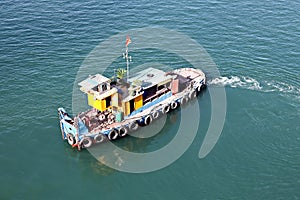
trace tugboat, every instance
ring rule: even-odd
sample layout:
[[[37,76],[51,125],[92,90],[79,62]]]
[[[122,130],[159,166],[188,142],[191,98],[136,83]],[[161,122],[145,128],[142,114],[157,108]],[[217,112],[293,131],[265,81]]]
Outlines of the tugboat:
[[[190,100],[195,99],[202,89],[206,88],[206,79],[205,75],[201,70],[192,68],[181,68],[166,72],[152,67],[146,69],[139,72],[133,76],[129,78],[129,62],[131,58],[128,54],[128,45],[132,42],[128,36],[125,43],[126,50],[123,55],[126,60],[127,70],[123,69],[119,69],[119,74],[128,75],[125,79],[112,80],[100,74],[96,74],[87,78],[79,83],[80,90],[87,95],[87,103],[92,108],[73,117],[66,112],[64,108],[58,108],[58,112],[62,137],[63,140],[67,140],[72,147],[77,147],[79,151],[83,148],[88,148],[93,145],[103,143],[108,137],[108,140],[114,140],[125,137],[130,132],[136,131],[141,126],[147,126],[153,121],[182,105],[187,104]]]

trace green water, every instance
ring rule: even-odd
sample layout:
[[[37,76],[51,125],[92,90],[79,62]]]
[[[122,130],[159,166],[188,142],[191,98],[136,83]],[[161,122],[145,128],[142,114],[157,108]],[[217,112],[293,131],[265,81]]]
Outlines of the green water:
[[[183,2],[174,0],[164,3],[157,1],[124,1],[120,2],[106,1],[70,2],[51,1],[4,1],[0,5],[0,96],[0,199],[208,199],[300,199],[300,169],[300,96],[299,69],[300,57],[300,4],[296,1],[197,1]],[[134,174],[115,171],[98,162],[88,151],[79,152],[61,140],[56,108],[62,106],[71,112],[73,85],[78,69],[88,54],[99,44],[115,34],[132,29],[153,26],[175,30],[192,38],[205,48],[218,67],[221,77],[213,77],[208,73],[208,88],[198,100],[201,111],[201,119],[196,137],[186,152],[170,166],[150,173]],[[215,147],[204,159],[198,159],[198,153],[208,127],[211,111],[209,89],[225,85],[227,100],[226,121],[221,135]],[[174,113],[168,117],[165,130],[154,137],[146,139],[127,138],[116,143],[122,147],[137,152],[150,151],[161,148],[173,138],[172,129],[176,129],[176,121],[171,120],[179,113]],[[134,54],[142,61],[152,60],[146,51]],[[158,54],[156,59],[164,64],[176,62],[172,59]]]

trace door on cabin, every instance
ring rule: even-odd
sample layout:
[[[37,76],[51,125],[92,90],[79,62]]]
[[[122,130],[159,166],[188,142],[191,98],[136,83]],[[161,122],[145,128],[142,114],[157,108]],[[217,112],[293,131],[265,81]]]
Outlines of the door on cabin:
[[[134,107],[134,99],[133,99],[129,101],[130,105],[130,113],[134,111],[135,110]]]
[[[106,98],[106,108],[110,107],[111,105],[111,96],[110,96]]]

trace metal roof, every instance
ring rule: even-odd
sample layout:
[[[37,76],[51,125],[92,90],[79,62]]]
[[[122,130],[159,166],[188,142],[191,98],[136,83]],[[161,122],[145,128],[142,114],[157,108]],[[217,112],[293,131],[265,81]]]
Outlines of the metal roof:
[[[144,88],[148,88],[154,85],[156,85],[160,83],[165,82],[171,79],[173,77],[170,75],[166,75],[166,72],[163,71],[155,68],[150,67],[133,75],[133,77],[129,78],[128,82],[131,83],[135,80],[139,80],[142,81],[142,87]]]
[[[102,83],[109,82],[110,82],[110,79],[107,78],[100,74],[96,74],[92,76],[91,76],[88,78],[79,83],[78,85],[81,86],[81,90],[86,92],[97,86]]]

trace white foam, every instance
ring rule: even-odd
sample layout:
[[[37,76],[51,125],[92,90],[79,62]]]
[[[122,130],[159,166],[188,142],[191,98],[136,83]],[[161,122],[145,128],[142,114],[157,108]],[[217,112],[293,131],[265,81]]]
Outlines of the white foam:
[[[261,90],[262,88],[259,82],[253,78],[249,77],[247,77],[241,76],[243,77],[234,76],[226,77],[222,76],[208,81],[208,84],[211,85],[227,86],[235,88],[237,87],[246,89],[255,90]]]
[[[271,81],[273,82],[267,82],[268,87],[266,91],[268,92],[269,91],[279,91],[279,92],[287,94],[300,95],[300,87],[297,87],[293,85],[282,82]]]
[[[222,76],[207,81],[208,85],[215,86],[225,86],[235,88],[240,88],[244,89],[255,90],[265,92],[278,92],[284,94],[296,95],[298,98],[300,94],[300,87],[285,83],[276,81],[262,81],[261,83],[255,79],[251,77],[244,76],[238,77],[240,76],[232,76],[228,77]]]

